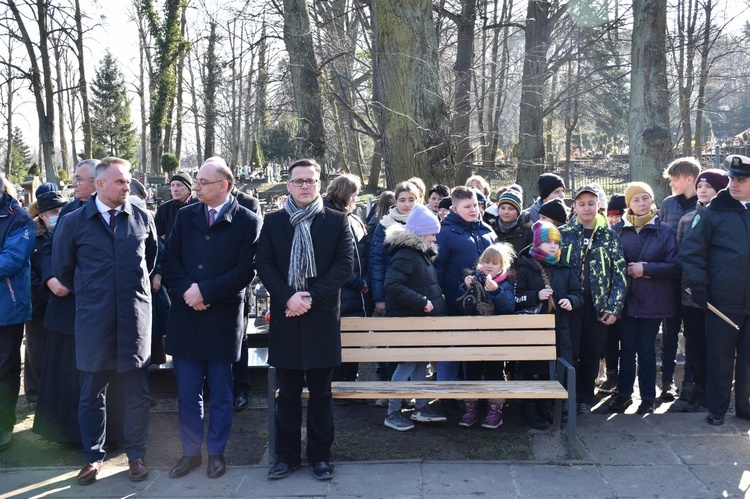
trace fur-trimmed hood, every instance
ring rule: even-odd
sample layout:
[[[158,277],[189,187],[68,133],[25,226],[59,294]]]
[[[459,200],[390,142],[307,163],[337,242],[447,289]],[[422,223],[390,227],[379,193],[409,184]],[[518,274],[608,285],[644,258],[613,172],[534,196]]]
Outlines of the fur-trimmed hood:
[[[47,232],[46,226],[45,225],[41,219],[37,215],[37,217],[33,219],[33,220],[35,227],[35,233],[37,237],[42,236]]]
[[[404,248],[410,248],[423,253],[433,260],[437,256],[438,248],[436,244],[428,244],[422,237],[417,235],[412,232],[407,230],[401,224],[394,224],[387,228],[384,243],[387,253],[392,254],[399,249]]]

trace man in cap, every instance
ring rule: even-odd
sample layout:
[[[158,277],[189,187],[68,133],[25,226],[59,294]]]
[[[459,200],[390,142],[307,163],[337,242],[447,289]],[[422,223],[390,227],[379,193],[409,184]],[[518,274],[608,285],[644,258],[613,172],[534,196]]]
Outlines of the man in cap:
[[[750,212],[747,207],[750,202],[750,158],[739,155],[727,156],[730,168],[726,175],[730,178],[729,187],[719,192],[709,205],[695,215],[691,229],[685,234],[680,250],[680,261],[685,274],[685,286],[690,289],[693,302],[705,309],[711,304],[726,317],[722,317],[710,309],[705,312],[707,339],[706,407],[710,410],[707,418],[708,424],[721,425],[729,408],[733,378],[735,382],[735,413],[737,417],[750,420],[750,262],[747,257],[750,252]]]
[[[170,191],[172,196],[172,200],[162,204],[157,209],[154,219],[158,235],[162,241],[166,240],[174,224],[178,210],[183,207],[196,201],[192,191],[193,181],[188,172],[178,171],[171,177],[170,184]]]

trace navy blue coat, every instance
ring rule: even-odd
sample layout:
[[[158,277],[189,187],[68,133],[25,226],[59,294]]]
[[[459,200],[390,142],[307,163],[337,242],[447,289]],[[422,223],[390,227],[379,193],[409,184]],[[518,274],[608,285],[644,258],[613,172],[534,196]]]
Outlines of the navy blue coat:
[[[477,261],[486,248],[497,241],[497,237],[490,227],[481,221],[467,222],[452,210],[443,220],[441,229],[437,237],[438,255],[435,261],[435,268],[437,272],[438,281],[445,296],[447,308],[447,315],[461,315],[456,301],[458,289],[465,277],[464,270],[474,268]]]
[[[304,314],[296,317],[285,317],[285,306],[288,299],[297,292],[287,284],[291,249],[294,233],[288,213],[283,209],[267,214],[258,244],[257,257],[258,274],[270,295],[269,364],[279,368],[304,370],[322,368],[332,368],[341,365],[340,313],[340,290],[352,273],[352,239],[346,214],[327,208],[313,219],[310,229],[313,243],[318,278],[308,278],[308,290],[312,298],[312,308]]]
[[[643,265],[643,278],[629,279],[630,283],[623,313],[627,316],[639,318],[668,318],[674,316],[677,306],[674,289],[675,280],[680,279],[681,271],[678,261],[678,250],[675,231],[656,216],[637,233],[633,225],[624,217],[622,221],[615,224],[612,228],[619,236],[626,262],[648,262]],[[651,239],[642,258],[641,250],[649,234]]]
[[[150,360],[151,336],[151,292],[149,275],[155,264],[157,253],[157,236],[154,222],[150,213],[127,202],[116,219],[114,233],[99,212],[93,194],[82,208],[64,217],[57,225],[53,242],[52,261],[54,274],[62,284],[75,292],[76,298],[75,330],[77,368],[82,371],[97,372],[108,370],[127,371],[147,366]]]
[[[256,246],[262,224],[260,217],[238,204],[233,196],[217,217],[215,223],[209,228],[206,206],[202,203],[192,204],[180,209],[167,241],[161,264],[163,276],[170,293],[171,303],[167,328],[165,352],[173,356],[215,362],[231,363],[239,360],[242,337],[244,333],[242,313],[244,304],[245,289],[255,276],[255,264]],[[206,311],[195,311],[184,302],[183,295],[193,283],[197,283],[205,304],[210,305]]]

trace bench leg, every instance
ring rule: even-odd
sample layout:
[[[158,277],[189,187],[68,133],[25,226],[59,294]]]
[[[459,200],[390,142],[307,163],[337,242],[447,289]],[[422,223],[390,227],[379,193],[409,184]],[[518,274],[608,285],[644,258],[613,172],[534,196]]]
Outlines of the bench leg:
[[[576,393],[576,376],[574,366],[567,365],[569,366],[566,366],[568,386],[568,398],[567,402],[568,406],[568,421],[566,426],[568,459],[575,459],[576,435],[576,420],[577,414]]]
[[[269,464],[273,464],[276,459],[276,422],[275,418],[276,408],[276,381],[275,368],[270,365],[267,372],[268,380],[268,391],[267,396],[268,400],[267,404],[268,422],[268,454]]]

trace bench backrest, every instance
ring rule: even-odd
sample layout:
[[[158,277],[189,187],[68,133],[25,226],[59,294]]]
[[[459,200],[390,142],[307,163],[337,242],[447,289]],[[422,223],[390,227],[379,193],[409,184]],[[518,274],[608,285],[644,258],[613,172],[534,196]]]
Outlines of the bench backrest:
[[[344,362],[367,362],[454,361],[503,361],[520,360],[553,361],[557,358],[555,342],[554,315],[550,314],[534,315],[510,315],[488,316],[380,318],[341,318],[342,357]]]

